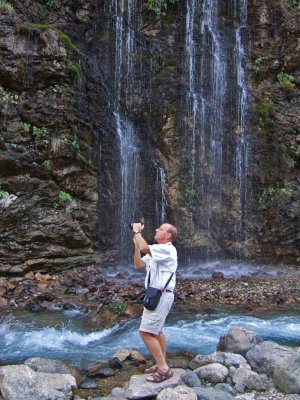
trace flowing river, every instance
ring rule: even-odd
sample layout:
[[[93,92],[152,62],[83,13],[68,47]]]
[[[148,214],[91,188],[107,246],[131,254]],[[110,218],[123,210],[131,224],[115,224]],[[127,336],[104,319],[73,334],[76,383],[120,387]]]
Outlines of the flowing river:
[[[22,363],[27,357],[43,357],[63,360],[78,368],[84,368],[91,364],[109,359],[118,348],[135,348],[144,354],[148,353],[138,333],[139,318],[132,319],[108,329],[96,328],[86,314],[73,311],[50,313],[33,313],[22,311],[13,311],[9,313],[0,315],[0,365],[16,363]],[[165,330],[168,340],[168,351],[175,352],[184,349],[197,354],[207,354],[215,351],[220,336],[228,332],[230,326],[241,326],[256,332],[265,340],[271,340],[281,344],[300,346],[300,314],[295,312],[265,313],[252,316],[241,310],[215,312],[208,312],[185,308],[173,307],[168,319]],[[177,279],[208,279],[214,271],[222,271],[226,279],[239,278],[243,276],[254,277],[267,276],[276,278],[291,275],[298,279],[300,271],[281,267],[269,267],[238,263],[214,261],[178,268]],[[109,279],[122,279],[141,284],[144,278],[144,274],[130,267],[118,266],[103,268],[104,274]]]
[[[83,368],[91,364],[110,358],[118,348],[135,348],[145,355],[146,349],[138,333],[139,319],[134,319],[109,329],[97,330],[87,322],[87,317],[81,314],[68,312],[56,314],[35,314],[22,312],[0,317],[0,364],[22,363],[27,357],[43,357],[63,360],[78,368]],[[226,333],[231,326],[241,326],[255,331],[265,340],[272,340],[282,344],[300,346],[300,315],[266,315],[262,318],[250,316],[239,313],[234,314],[220,313],[200,314],[184,313],[184,317],[173,312],[170,316],[165,330],[168,340],[169,346],[168,350],[173,352],[183,349],[199,354],[207,354],[214,351],[220,336]]]

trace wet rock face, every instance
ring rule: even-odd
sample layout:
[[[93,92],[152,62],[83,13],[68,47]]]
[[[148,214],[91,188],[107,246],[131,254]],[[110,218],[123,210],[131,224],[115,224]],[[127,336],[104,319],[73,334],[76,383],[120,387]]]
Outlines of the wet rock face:
[[[101,1],[75,1],[46,2],[15,0],[15,15],[0,15],[0,187],[3,192],[0,197],[0,272],[10,274],[41,268],[51,268],[93,256],[100,242],[101,250],[113,250],[117,248],[119,230],[110,228],[118,226],[120,173],[118,140],[109,106],[114,71],[107,59],[114,55],[115,37],[108,35],[104,23],[112,21]],[[298,231],[299,193],[299,42],[298,11],[284,0],[276,3],[265,1],[259,3],[248,0],[248,25],[253,33],[246,67],[253,129],[259,132],[253,153],[252,170],[253,207],[245,223],[248,238],[247,256],[257,259],[300,261]],[[178,226],[180,234],[178,242],[181,254],[195,257],[217,254],[233,256],[241,253],[241,244],[234,238],[235,224],[239,219],[234,189],[229,180],[222,190],[222,198],[229,208],[218,205],[214,211],[217,230],[209,236],[198,228],[205,225],[207,212],[211,207],[210,201],[191,206],[183,189],[185,163],[181,116],[183,89],[185,15],[179,6],[164,15],[156,16],[147,12],[142,17],[137,34],[138,58],[135,62],[134,81],[138,84],[126,97],[129,114],[137,128],[141,150],[140,194],[141,214],[147,219],[146,236],[151,239],[156,222],[157,166],[162,167],[166,173],[167,218]]]
[[[253,1],[249,1],[249,21],[252,27],[253,37],[250,56],[252,65],[249,85],[253,98],[252,110],[256,113],[254,123],[259,135],[258,140],[259,151],[254,156],[255,177],[253,183],[257,196],[258,211],[257,217],[253,222],[253,227],[257,232],[257,241],[251,247],[251,251],[254,257],[281,260],[300,261],[299,230],[299,206],[300,202],[299,179],[299,146],[300,140],[299,75],[300,49],[298,40],[299,32],[299,9],[285,1],[276,2],[262,1],[259,5]]]
[[[16,13],[12,15],[0,15],[0,46],[1,50],[0,83],[0,188],[1,192],[0,213],[0,272],[11,274],[53,265],[53,261],[58,266],[78,257],[91,256],[97,248],[97,156],[94,150],[97,146],[96,133],[93,128],[90,115],[84,111],[86,106],[87,86],[80,76],[84,67],[83,57],[66,32],[51,25],[53,16],[38,3],[32,2],[28,9],[16,2]],[[65,8],[61,8],[59,14],[64,13],[65,21],[70,17]],[[44,16],[43,25],[39,20]]]

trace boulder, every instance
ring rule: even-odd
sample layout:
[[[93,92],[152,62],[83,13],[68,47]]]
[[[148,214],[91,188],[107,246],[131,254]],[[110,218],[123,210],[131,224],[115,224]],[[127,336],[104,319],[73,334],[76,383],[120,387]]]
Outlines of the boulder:
[[[174,388],[168,388],[164,389],[158,394],[157,399],[158,400],[197,400],[197,394],[190,388],[183,385],[179,385]]]
[[[263,341],[257,345],[247,352],[246,357],[247,361],[256,372],[261,373],[265,373],[269,376],[273,376],[274,368],[278,366],[282,363],[284,359],[294,354],[295,350],[289,347],[280,345],[276,343],[269,341]]]
[[[224,391],[233,395],[235,394],[235,392],[233,388],[228,384],[224,383],[219,383],[215,385],[214,388],[215,389],[219,390]]]
[[[186,374],[182,379],[183,383],[188,386],[191,387],[198,387],[202,386],[201,382],[198,376],[194,371],[188,370],[187,369]]]
[[[138,363],[142,363],[142,364],[146,363],[146,360],[144,356],[140,354],[137,350],[131,349],[130,352],[130,359]]]
[[[232,378],[233,383],[237,385],[243,384],[248,390],[264,391],[268,389],[272,386],[270,381],[269,381],[265,375],[260,375],[257,373],[251,370],[251,367],[247,364],[245,364],[238,368],[234,374]]]
[[[157,396],[163,389],[169,388],[173,388],[181,384],[181,379],[186,375],[186,371],[182,369],[172,369],[173,375],[171,378],[160,383],[155,383],[147,382],[146,379],[148,375],[146,374],[139,375],[135,375],[131,376],[128,387],[127,397],[129,400],[144,399],[144,398]]]
[[[36,372],[27,365],[12,365],[8,366],[0,367],[0,390],[2,395],[5,400],[56,400],[60,399],[65,400],[72,399],[72,390],[77,387],[75,378],[71,374],[44,373]]]
[[[28,366],[32,369],[37,372],[49,373],[68,374],[72,375],[76,380],[77,385],[79,385],[83,382],[83,378],[79,371],[63,362],[59,360],[41,358],[37,357],[33,358],[29,358],[23,363]]]
[[[275,386],[277,387],[282,391],[286,393],[300,393],[300,352],[296,353],[284,359],[282,363],[274,368],[274,375],[273,377]]]
[[[114,354],[112,357],[113,358],[117,358],[122,362],[126,361],[125,360],[130,358],[131,351],[127,349],[118,349]]]
[[[110,394],[110,397],[115,397],[120,399],[124,398],[125,400],[127,397],[128,391],[126,389],[119,387],[115,387]]]
[[[115,359],[117,358],[121,361],[119,362],[123,362],[128,359],[135,361],[138,363],[145,363],[146,361],[145,357],[138,352],[137,350],[133,349],[118,349],[111,358]]]
[[[217,363],[213,363],[211,364],[205,365],[198,368],[195,371],[196,374],[207,381],[214,384],[218,383],[223,382],[229,373],[228,369],[224,366],[221,364]]]
[[[254,332],[241,327],[231,327],[228,334],[221,336],[217,345],[217,351],[221,351],[241,354],[243,356],[254,346],[263,340]]]
[[[247,363],[246,359],[242,356],[240,354],[236,354],[223,352],[216,352],[206,355],[198,355],[191,360],[190,365],[189,363],[190,368],[195,369],[200,367],[201,366],[212,363],[218,363],[226,366],[229,367],[231,366],[238,367],[239,365]]]
[[[233,400],[233,396],[229,393],[226,393],[225,391],[212,388],[201,388],[197,387],[192,389],[194,390],[194,391],[197,395],[197,399],[200,400]]]

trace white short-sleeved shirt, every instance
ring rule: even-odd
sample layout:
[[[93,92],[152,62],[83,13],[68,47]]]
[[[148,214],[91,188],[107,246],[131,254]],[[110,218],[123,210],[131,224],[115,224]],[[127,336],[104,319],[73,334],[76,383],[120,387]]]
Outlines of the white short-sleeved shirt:
[[[174,290],[176,282],[176,278],[175,273],[178,265],[177,258],[177,251],[171,242],[164,244],[159,244],[149,245],[151,254],[145,255],[142,259],[146,264],[146,270],[147,272],[145,280],[145,287],[149,286],[148,285],[148,281],[149,271],[151,271],[150,278],[150,286],[160,289],[163,289],[165,285],[170,277],[172,273],[174,273],[171,280],[166,288],[168,290]]]

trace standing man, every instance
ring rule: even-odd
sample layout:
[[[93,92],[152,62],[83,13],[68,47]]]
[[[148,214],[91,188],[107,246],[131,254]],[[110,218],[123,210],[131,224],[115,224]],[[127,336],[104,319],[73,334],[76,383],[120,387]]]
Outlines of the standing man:
[[[148,278],[150,273],[150,281],[149,286],[161,289],[162,293],[159,304],[155,310],[151,311],[144,307],[140,328],[139,327],[140,334],[155,362],[154,366],[144,372],[152,374],[145,379],[150,382],[158,383],[170,378],[173,374],[166,361],[166,338],[163,332],[163,327],[174,300],[174,291],[176,280],[175,274],[177,267],[177,252],[172,243],[176,238],[177,234],[177,230],[173,225],[166,223],[162,224],[156,231],[154,238],[158,244],[148,245],[142,235],[143,224],[134,222],[133,226],[135,250],[134,253],[134,265],[136,269],[146,268],[145,288],[148,286]],[[172,277],[168,285],[164,290],[164,288],[172,274]],[[141,252],[146,255],[141,258]]]

